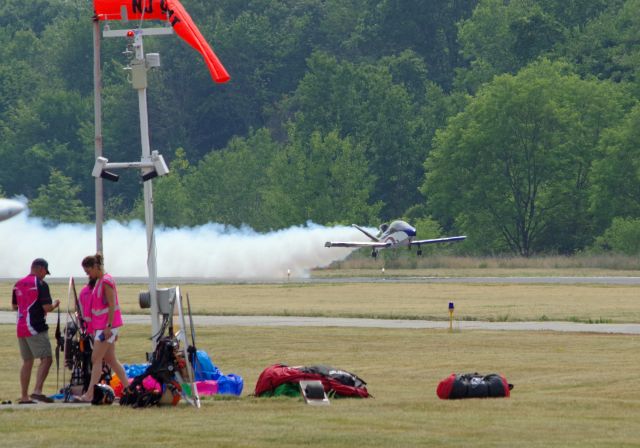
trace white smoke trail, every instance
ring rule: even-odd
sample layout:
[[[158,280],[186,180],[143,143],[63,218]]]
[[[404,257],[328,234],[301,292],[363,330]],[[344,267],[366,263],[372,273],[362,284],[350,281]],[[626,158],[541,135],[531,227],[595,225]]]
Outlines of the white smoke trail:
[[[352,249],[324,247],[325,241],[353,240],[360,241],[366,238],[357,229],[342,226],[327,227],[309,223],[305,225],[262,234],[245,227],[239,229],[217,224],[209,224],[191,228],[170,229],[155,228],[158,277],[201,277],[215,279],[287,279],[289,270],[291,278],[308,277],[310,269],[327,266],[332,262],[346,258]],[[42,220],[23,213],[0,224],[0,278],[18,278],[27,274],[32,260],[38,257],[47,258],[52,277],[85,277],[80,264],[85,256],[95,253],[96,241],[94,225],[68,224],[47,227]],[[103,239],[106,270],[115,276],[126,277],[148,277],[145,224],[137,221],[126,224],[110,221],[104,224]]]

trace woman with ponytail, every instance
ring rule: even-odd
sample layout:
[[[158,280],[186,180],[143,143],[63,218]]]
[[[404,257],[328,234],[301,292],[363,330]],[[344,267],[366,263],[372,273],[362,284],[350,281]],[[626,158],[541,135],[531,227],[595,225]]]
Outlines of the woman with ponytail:
[[[90,281],[95,279],[95,285],[91,293],[90,308],[91,324],[95,333],[92,357],[92,370],[90,383],[84,395],[80,397],[80,401],[92,402],[93,398],[94,387],[98,382],[102,374],[103,360],[115,372],[125,387],[129,384],[124,369],[116,357],[115,346],[119,330],[123,324],[115,282],[112,276],[104,271],[103,257],[100,253],[85,257],[82,261],[82,266]]]

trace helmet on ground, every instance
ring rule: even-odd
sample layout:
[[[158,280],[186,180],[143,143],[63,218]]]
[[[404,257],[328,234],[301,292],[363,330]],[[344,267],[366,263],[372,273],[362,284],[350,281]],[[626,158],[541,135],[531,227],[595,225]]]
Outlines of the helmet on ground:
[[[96,384],[94,387],[94,394],[92,402],[93,405],[110,405],[114,402],[115,398],[115,394],[113,389],[109,386],[105,384]]]

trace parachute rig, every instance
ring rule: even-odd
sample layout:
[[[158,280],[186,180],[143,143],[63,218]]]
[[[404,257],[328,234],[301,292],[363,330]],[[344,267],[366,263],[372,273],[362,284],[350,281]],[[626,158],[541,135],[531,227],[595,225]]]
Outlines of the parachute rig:
[[[90,383],[92,367],[93,337],[88,330],[88,320],[77,295],[74,278],[70,277],[69,282],[66,321],[63,331],[60,330],[60,324],[59,313],[56,331],[56,349],[57,383],[58,384],[60,365],[60,351],[64,352],[63,386],[60,390],[64,402],[72,402],[75,396],[79,396],[85,393]],[[100,384],[110,384],[112,377],[111,369],[103,362]],[[71,370],[69,382],[65,382],[67,370]],[[71,304],[73,300],[74,311],[71,311]]]
[[[154,351],[148,355],[149,364],[145,371],[131,380],[128,387],[124,388],[120,404],[135,407],[144,407],[162,404],[169,404],[176,405],[181,398],[198,409],[201,405],[194,374],[198,360],[195,339],[195,331],[188,293],[186,297],[189,324],[187,328],[180,289],[177,285],[176,287],[157,290],[157,298],[162,321],[159,331],[151,337],[154,339]],[[150,307],[150,293],[140,294],[140,307],[145,308]],[[178,324],[180,329],[176,333],[174,323],[174,317],[176,310],[179,320]],[[188,329],[191,336],[191,345],[189,345],[187,338]]]

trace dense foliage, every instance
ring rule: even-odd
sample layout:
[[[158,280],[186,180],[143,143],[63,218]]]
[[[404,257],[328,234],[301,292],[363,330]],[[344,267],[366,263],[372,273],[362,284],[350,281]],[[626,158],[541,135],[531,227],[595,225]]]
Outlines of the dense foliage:
[[[162,67],[151,72],[148,92],[151,144],[169,161],[171,175],[154,180],[156,221],[172,227],[217,222],[265,231],[308,222],[376,225],[383,221],[404,217],[435,233],[465,232],[470,239],[455,249],[480,254],[573,253],[588,249],[636,252],[640,221],[640,78],[640,43],[635,36],[640,22],[640,0],[428,0],[417,2],[394,0],[182,0],[232,76],[230,83],[215,86],[198,54],[176,37],[146,37],[145,51],[161,53]],[[32,213],[54,223],[92,220],[95,182],[90,175],[94,160],[92,34],[92,1],[86,0],[4,0],[0,7],[0,189],[6,196],[25,195],[31,202]],[[124,39],[102,39],[104,154],[112,161],[135,161],[140,153],[137,94],[129,83]],[[106,217],[125,220],[143,216],[140,178],[129,169],[117,184],[105,183]]]

